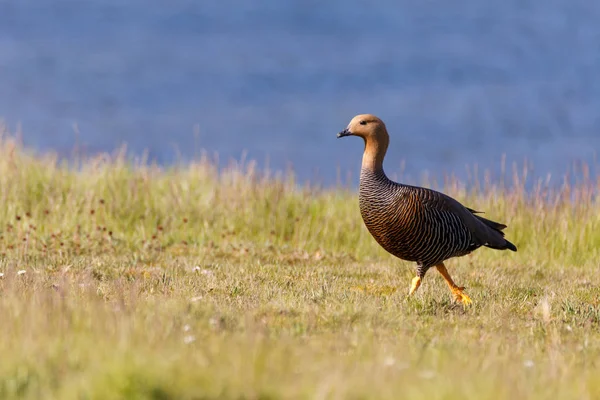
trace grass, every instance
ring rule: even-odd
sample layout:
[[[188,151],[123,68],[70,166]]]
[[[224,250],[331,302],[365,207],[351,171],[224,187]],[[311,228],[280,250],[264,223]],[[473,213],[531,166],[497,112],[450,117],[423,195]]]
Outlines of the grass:
[[[600,205],[593,195],[600,185],[587,180],[553,190],[541,184],[526,192],[522,173],[515,175],[511,186],[499,187],[488,182],[469,191],[453,179],[445,183],[444,190],[492,219],[508,223],[507,235],[520,249],[515,253],[484,249],[446,263],[457,283],[465,286],[475,305],[466,309],[453,303],[441,276],[431,269],[415,298],[405,298],[415,265],[397,260],[380,249],[362,225],[355,191],[343,187],[324,189],[298,186],[290,175],[272,176],[257,173],[252,164],[234,164],[220,173],[207,158],[166,170],[126,161],[122,154],[102,155],[80,161],[79,168],[71,168],[53,156],[31,154],[6,135],[0,142],[0,317],[0,398],[89,399],[267,399],[292,398],[323,399],[591,399],[600,398]]]

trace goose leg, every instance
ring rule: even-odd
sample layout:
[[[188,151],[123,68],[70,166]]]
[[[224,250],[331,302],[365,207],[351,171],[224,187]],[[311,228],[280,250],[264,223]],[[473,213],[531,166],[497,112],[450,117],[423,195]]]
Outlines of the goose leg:
[[[420,276],[416,276],[412,279],[411,288],[410,286],[409,296],[411,295],[420,287],[421,283],[422,280]]]
[[[465,287],[459,287],[455,284],[447,270],[443,262],[435,266],[437,267],[438,272],[442,275],[449,287],[456,301],[463,303],[465,305],[472,305],[472,300],[463,291]]]
[[[416,275],[412,280],[411,285],[409,292],[409,296],[413,295],[420,286],[424,277],[426,272],[427,272],[428,268],[425,268],[421,263],[417,263],[416,270],[417,274]]]

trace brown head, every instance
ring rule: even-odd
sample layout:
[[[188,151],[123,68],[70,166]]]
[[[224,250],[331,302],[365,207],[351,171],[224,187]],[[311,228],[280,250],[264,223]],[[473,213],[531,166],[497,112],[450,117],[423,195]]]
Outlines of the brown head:
[[[363,138],[365,145],[363,157],[362,167],[371,169],[375,171],[382,169],[383,160],[389,144],[389,136],[385,125],[382,120],[375,116],[370,114],[362,114],[354,117],[350,122],[347,128],[337,134],[338,138],[349,136],[357,136]]]

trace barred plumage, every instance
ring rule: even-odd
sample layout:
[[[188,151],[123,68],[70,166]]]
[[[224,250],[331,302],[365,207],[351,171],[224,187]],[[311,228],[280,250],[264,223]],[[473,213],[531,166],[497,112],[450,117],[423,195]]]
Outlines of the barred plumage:
[[[390,140],[384,123],[378,118],[372,115],[360,115],[353,118],[347,129],[339,133],[338,137],[354,135],[362,137],[365,141],[365,148],[360,178],[359,195],[360,212],[367,228],[376,241],[387,251],[401,259],[417,263],[417,275],[414,280],[410,293],[414,292],[419,286],[428,269],[435,265],[445,279],[456,298],[464,303],[470,303],[470,299],[454,284],[443,263],[446,259],[465,255],[483,246],[502,250],[506,248],[516,252],[516,247],[504,238],[503,230],[507,226],[475,215],[476,211],[465,207],[447,195],[430,189],[396,183],[386,177],[382,164]]]

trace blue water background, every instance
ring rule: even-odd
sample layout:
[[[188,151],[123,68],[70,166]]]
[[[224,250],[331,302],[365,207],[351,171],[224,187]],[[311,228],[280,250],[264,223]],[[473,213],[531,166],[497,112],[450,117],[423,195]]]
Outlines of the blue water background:
[[[149,149],[150,158],[167,165],[180,154],[185,158],[195,157],[202,148],[219,154],[223,164],[244,154],[279,170],[291,165],[300,179],[334,184],[339,175],[356,183],[363,145],[355,138],[338,140],[334,137],[356,113],[375,113],[385,120],[392,136],[385,167],[391,175],[404,174],[417,178],[426,170],[433,177],[451,173],[468,178],[467,165],[491,169],[497,178],[503,153],[509,162],[532,162],[535,176],[554,175],[556,180],[574,163],[595,163],[595,155],[600,146],[600,2],[577,0],[364,1],[358,0],[305,1],[153,0],[0,0],[0,114],[11,131],[20,130],[27,146],[69,155],[77,141],[89,153],[112,150],[125,141],[133,155]]]

